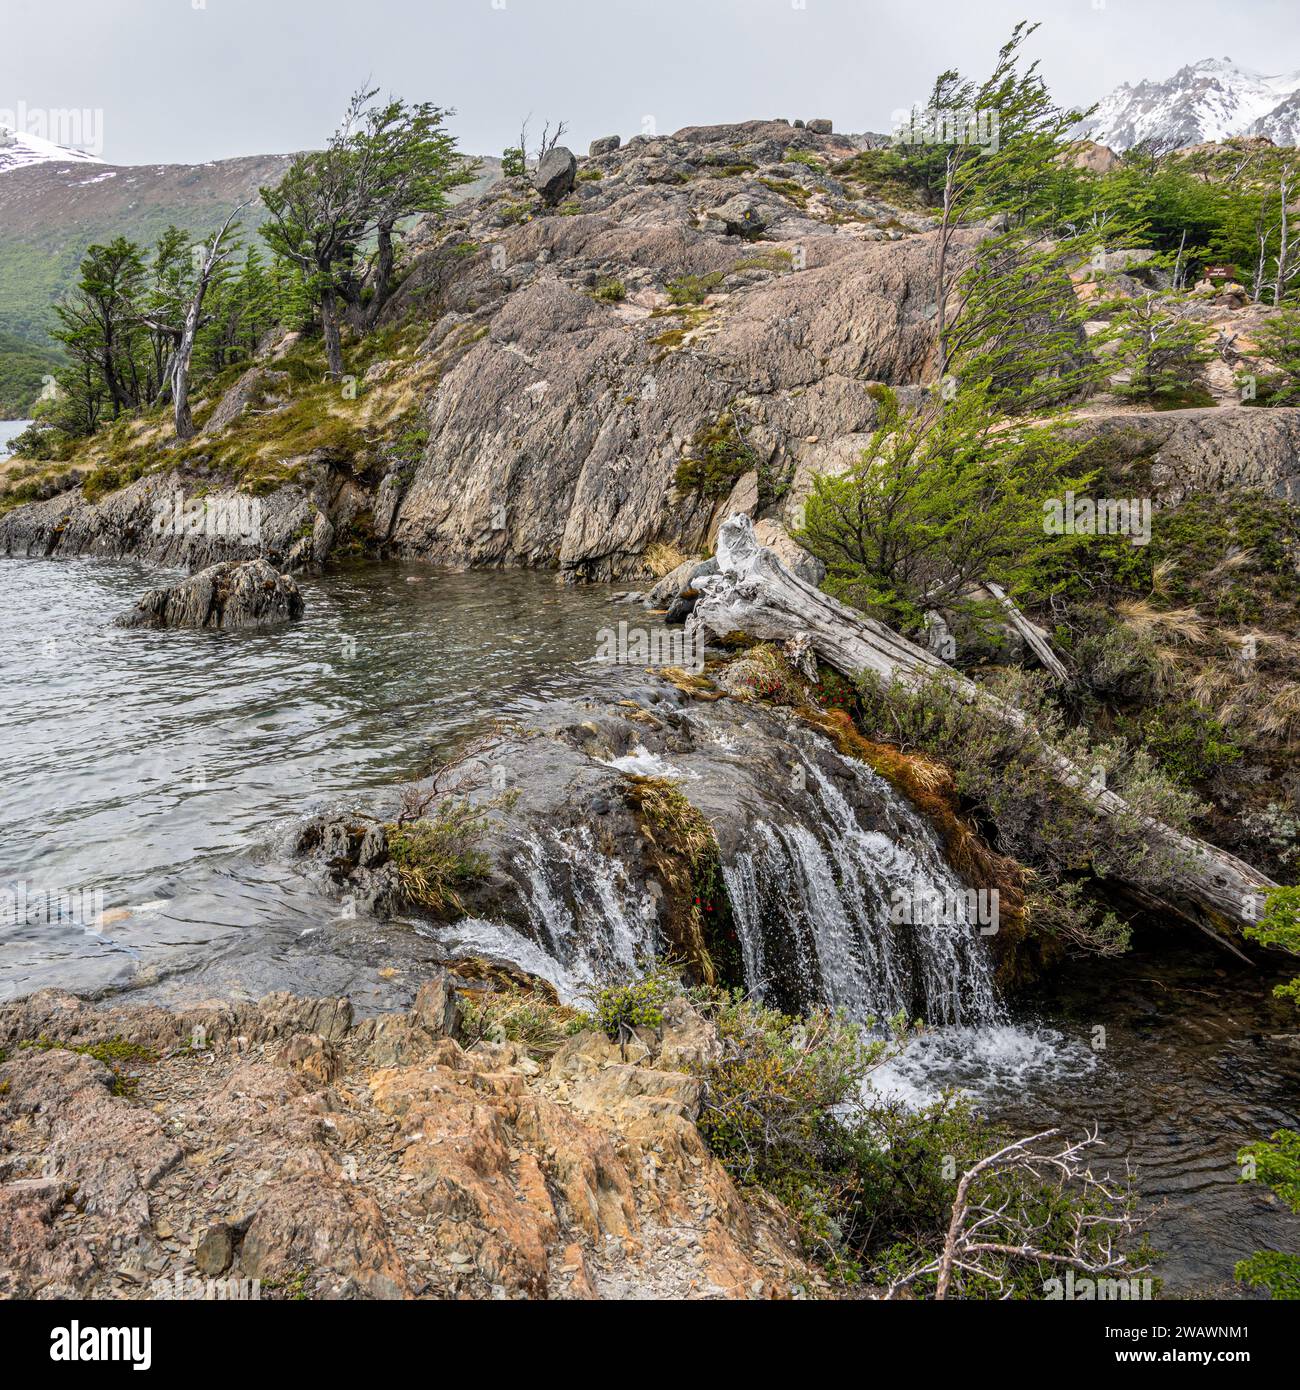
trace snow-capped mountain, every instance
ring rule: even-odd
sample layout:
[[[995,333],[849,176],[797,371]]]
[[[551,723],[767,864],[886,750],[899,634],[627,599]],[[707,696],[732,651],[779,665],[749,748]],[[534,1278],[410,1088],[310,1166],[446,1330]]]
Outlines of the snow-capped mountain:
[[[1265,134],[1277,143],[1296,144],[1300,141],[1300,71],[1271,76],[1251,71],[1225,59],[1208,59],[1183,67],[1169,79],[1121,85],[1104,98],[1084,129],[1087,137],[1116,149],[1125,149],[1147,139],[1187,146],[1244,134]]]
[[[47,140],[0,125],[0,172],[47,163],[81,163],[102,164],[103,160],[82,151],[62,147]]]

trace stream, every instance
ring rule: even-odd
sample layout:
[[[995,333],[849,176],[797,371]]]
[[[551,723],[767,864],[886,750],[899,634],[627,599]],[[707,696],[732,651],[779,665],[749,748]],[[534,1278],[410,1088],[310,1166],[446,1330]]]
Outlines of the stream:
[[[497,716],[526,713],[587,686],[599,629],[612,622],[607,588],[560,586],[552,575],[518,572],[441,573],[416,565],[365,565],[302,581],[307,616],[293,627],[255,634],[125,631],[110,625],[159,575],[127,562],[0,560],[6,642],[0,689],[0,892],[44,909],[0,924],[0,999],[50,985],[88,993],[125,989],[166,1001],[289,989],[302,994],[349,993],[362,1012],[405,1004],[402,986],[457,944],[510,946],[521,966],[548,974],[536,943],[512,931],[468,922],[439,935],[421,920],[348,913],[293,863],[285,845],[307,813],[377,796]],[[955,1086],[1020,1134],[1055,1126],[1074,1133],[1096,1124],[1105,1145],[1098,1167],[1132,1166],[1168,1293],[1232,1293],[1232,1263],[1258,1247],[1300,1248],[1300,1224],[1261,1186],[1240,1184],[1234,1157],[1243,1143],[1300,1121],[1300,1042],[1292,1011],[1270,999],[1271,978],[1183,935],[1139,927],[1135,951],[1117,960],[1074,963],[1011,1004],[996,1000],[987,961],[966,932],[936,936],[914,960],[891,956],[879,904],[892,875],[948,873],[926,850],[922,824],[906,853],[901,838],[862,833],[838,791],[809,773],[821,810],[817,826],[753,823],[748,847],[724,867],[750,972],[758,978],[788,969],[771,945],[800,932],[817,960],[823,995],[854,1010],[892,1009],[921,987],[947,1020],[873,1075],[874,1088],[918,1105]],[[597,878],[619,868],[576,855],[600,912]],[[554,909],[539,887],[539,919]],[[103,915],[75,910],[93,900]]]

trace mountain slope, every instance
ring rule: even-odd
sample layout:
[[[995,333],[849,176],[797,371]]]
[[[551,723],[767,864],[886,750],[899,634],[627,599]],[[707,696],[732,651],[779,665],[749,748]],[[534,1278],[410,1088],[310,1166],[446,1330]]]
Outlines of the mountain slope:
[[[1084,129],[1089,137],[1114,149],[1126,149],[1147,139],[1187,146],[1249,133],[1265,134],[1279,143],[1295,144],[1300,133],[1300,72],[1269,76],[1243,68],[1226,59],[1207,59],[1184,67],[1165,81],[1145,80],[1135,85],[1123,84],[1105,97]]]
[[[46,346],[53,323],[52,303],[75,281],[77,267],[88,246],[120,235],[149,245],[171,224],[198,235],[209,231],[243,200],[255,200],[243,217],[246,232],[255,229],[265,214],[257,198],[258,188],[279,178],[292,156],[274,155],[219,161],[199,166],[165,165],[126,167],[66,160],[47,160],[10,167],[0,173],[0,329]]]
[[[240,202],[251,202],[242,216],[245,239],[252,238],[267,214],[257,195],[259,188],[279,181],[293,155],[252,156],[193,165],[113,166],[22,135],[0,146],[0,331],[32,345],[38,378],[48,367],[44,350],[52,347],[53,304],[74,284],[81,259],[89,245],[122,236],[150,246],[171,223],[196,236],[211,232]],[[499,176],[500,160],[484,158],[480,178],[456,193],[461,197],[477,195]],[[7,397],[0,406],[0,416],[15,406]]]

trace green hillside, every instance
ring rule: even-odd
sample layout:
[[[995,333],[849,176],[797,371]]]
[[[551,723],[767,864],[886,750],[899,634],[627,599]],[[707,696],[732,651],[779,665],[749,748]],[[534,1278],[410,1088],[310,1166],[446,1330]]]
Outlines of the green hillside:
[[[212,231],[241,201],[252,200],[243,218],[246,235],[254,233],[266,213],[257,196],[258,187],[278,180],[290,157],[264,156],[189,166],[104,167],[53,163],[11,170],[0,175],[0,418],[25,418],[58,352],[51,333],[56,323],[53,306],[76,279],[80,262],[88,246],[122,236],[150,246],[170,224],[198,236]]]

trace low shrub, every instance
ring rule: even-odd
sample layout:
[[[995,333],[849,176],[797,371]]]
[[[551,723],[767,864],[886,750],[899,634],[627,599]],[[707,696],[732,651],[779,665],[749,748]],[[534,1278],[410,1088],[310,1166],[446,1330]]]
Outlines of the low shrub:
[[[465,910],[456,890],[484,876],[490,870],[490,861],[476,846],[487,825],[487,815],[464,800],[446,799],[425,818],[385,824],[389,854],[396,868],[401,891],[408,900],[441,915]]]

